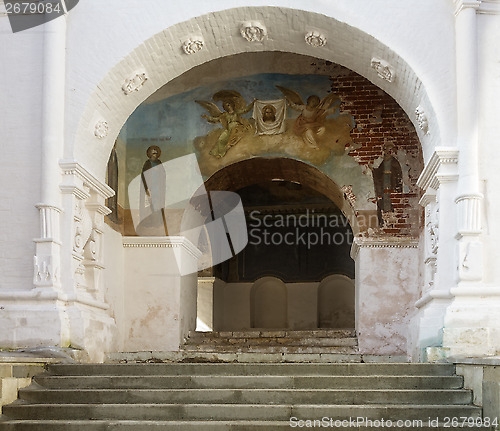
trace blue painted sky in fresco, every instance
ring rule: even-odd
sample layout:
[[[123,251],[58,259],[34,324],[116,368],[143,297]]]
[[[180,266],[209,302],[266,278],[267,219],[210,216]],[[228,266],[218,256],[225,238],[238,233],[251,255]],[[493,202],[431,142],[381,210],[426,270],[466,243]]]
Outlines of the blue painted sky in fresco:
[[[144,139],[171,137],[168,146],[184,146],[198,136],[202,136],[220,125],[209,124],[201,115],[207,114],[206,110],[196,103],[195,100],[205,100],[212,101],[213,94],[223,89],[237,90],[249,104],[253,99],[270,100],[282,98],[282,94],[274,85],[279,85],[297,91],[305,101],[309,95],[315,94],[322,98],[327,95],[331,85],[328,76],[313,75],[259,74],[246,77],[220,81],[213,84],[202,86],[149,105],[140,105],[127,121],[126,125],[120,134],[121,139],[128,140],[128,144],[139,143]],[[293,118],[298,114],[288,108],[288,118]],[[251,112],[244,116],[249,117]]]

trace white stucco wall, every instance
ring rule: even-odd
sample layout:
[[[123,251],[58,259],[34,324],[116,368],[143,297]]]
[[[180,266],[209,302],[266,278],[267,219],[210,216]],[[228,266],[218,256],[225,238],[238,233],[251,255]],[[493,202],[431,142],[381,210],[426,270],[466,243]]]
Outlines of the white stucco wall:
[[[0,60],[0,229],[0,289],[11,290],[27,290],[33,286],[33,265],[34,245],[32,240],[39,235],[38,211],[34,206],[40,199],[40,179],[41,103],[42,93],[41,78],[43,39],[40,27],[13,35],[7,18],[1,14],[2,5],[0,5],[0,37],[1,41]]]

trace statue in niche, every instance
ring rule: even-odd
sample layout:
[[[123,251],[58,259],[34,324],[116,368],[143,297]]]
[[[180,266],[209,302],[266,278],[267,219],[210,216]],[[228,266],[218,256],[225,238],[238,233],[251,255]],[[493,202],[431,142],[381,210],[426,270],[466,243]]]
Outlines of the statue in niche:
[[[196,100],[196,102],[206,109],[210,115],[202,115],[208,122],[213,124],[220,123],[223,129],[214,146],[209,153],[218,158],[223,158],[229,149],[240,141],[244,134],[253,129],[248,119],[242,117],[242,115],[249,112],[253,107],[255,100],[247,105],[241,94],[233,90],[221,90],[213,95],[214,102],[222,102],[223,113],[215,103],[208,101],[204,101]]]
[[[148,158],[143,166],[141,174],[140,209],[141,213],[140,216],[141,222],[138,227],[141,226],[150,229],[154,228],[154,232],[149,233],[164,234],[168,236],[165,214],[164,211],[165,203],[166,181],[166,173],[160,159],[161,154],[161,150],[158,146],[154,145],[147,149],[146,154]]]
[[[118,209],[118,175],[119,177],[118,168],[118,160],[116,148],[116,140],[114,145],[109,158],[107,168],[107,183],[111,189],[115,192],[114,196],[107,199],[106,205],[112,212],[107,216],[115,223],[119,222]]]
[[[377,201],[377,212],[380,226],[383,226],[383,212],[392,212],[393,208],[391,200],[391,193],[395,192],[402,193],[402,170],[399,162],[394,155],[394,143],[384,145],[382,161],[379,166],[373,169],[373,174],[374,184]]]
[[[331,93],[321,99],[316,95],[309,96],[305,104],[300,95],[296,92],[281,86],[276,86],[284,95],[290,107],[295,110],[301,112],[295,121],[293,129],[294,133],[302,138],[304,142],[313,148],[318,149],[317,139],[323,135],[326,130],[325,123],[326,117],[334,113],[340,100],[336,94]]]

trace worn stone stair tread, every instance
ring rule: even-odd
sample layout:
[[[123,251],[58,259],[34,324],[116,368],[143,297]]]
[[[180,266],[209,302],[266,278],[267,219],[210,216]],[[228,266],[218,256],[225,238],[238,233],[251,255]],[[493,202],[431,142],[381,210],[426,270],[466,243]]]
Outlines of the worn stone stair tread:
[[[164,429],[182,431],[198,430],[209,431],[243,431],[259,429],[265,431],[290,430],[290,421],[284,421],[161,421],[146,421],[96,420],[90,421],[68,420],[42,420],[8,421],[2,422],[0,417],[0,430],[11,431],[36,431],[40,430],[53,431],[101,431],[123,429],[128,429],[136,431],[149,430],[160,430]],[[446,431],[466,430],[475,431],[480,430],[487,431],[492,428],[480,427],[446,427],[442,424],[437,427],[424,426],[413,429],[423,431]],[[341,427],[334,427],[334,429],[342,431],[351,430],[368,431],[380,430],[380,427],[363,426],[355,427]]]
[[[288,389],[302,388],[319,389],[323,388],[350,389],[361,389],[368,386],[377,389],[460,389],[463,385],[463,378],[459,376],[383,376],[313,376],[309,375],[279,376],[171,376],[112,376],[56,376],[44,374],[36,376],[34,381],[45,388],[62,389],[156,389],[181,388],[192,389],[208,387],[234,389],[244,389],[250,386],[257,388],[279,388]]]
[[[417,405],[411,404],[399,405],[373,404],[354,405],[332,404],[287,404],[273,405],[251,404],[166,404],[127,404],[125,410],[123,404],[25,404],[21,402],[5,406],[4,414],[7,418],[22,419],[23,415],[36,413],[39,419],[61,419],[71,417],[75,419],[127,420],[171,420],[175,419],[194,420],[200,419],[225,420],[288,420],[293,416],[307,418],[330,417],[335,419],[345,417],[347,413],[351,418],[359,416],[376,419],[383,417],[390,420],[407,419],[420,419],[430,417],[438,417],[442,418],[456,416],[481,417],[481,411],[479,407],[468,405]],[[134,417],[135,414],[141,418]]]
[[[164,402],[179,404],[193,403],[206,404],[212,403],[239,404],[243,402],[263,405],[280,405],[285,402],[290,403],[313,404],[319,402],[345,404],[377,404],[384,403],[389,406],[396,404],[427,404],[431,398],[436,405],[453,405],[471,403],[472,395],[470,391],[451,389],[433,389],[429,390],[407,389],[396,389],[388,391],[383,389],[232,389],[220,388],[186,389],[179,388],[173,389],[106,389],[94,390],[84,389],[77,391],[66,389],[47,389],[34,387],[20,391],[21,400],[51,404],[59,403],[72,404],[79,404],[84,399],[89,399],[104,404],[110,404],[123,403],[129,405],[136,403],[149,403],[156,404]]]
[[[53,365],[49,366],[49,372],[54,375],[62,375],[83,376],[91,374],[96,375],[139,375],[143,376],[150,375],[179,375],[179,373],[203,375],[240,375],[244,376],[253,375],[286,375],[305,374],[333,376],[343,374],[334,374],[340,372],[346,375],[419,375],[434,376],[453,375],[455,367],[451,364],[400,363],[315,363],[265,363],[248,362],[244,363],[154,363],[145,365],[136,363],[118,364],[91,364]]]

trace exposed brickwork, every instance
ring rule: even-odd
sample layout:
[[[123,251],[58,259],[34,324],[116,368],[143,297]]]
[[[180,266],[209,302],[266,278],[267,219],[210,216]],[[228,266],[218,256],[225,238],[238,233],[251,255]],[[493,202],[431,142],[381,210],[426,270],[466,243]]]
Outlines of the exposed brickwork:
[[[351,133],[353,148],[349,153],[359,164],[364,165],[371,169],[378,164],[383,156],[384,145],[394,145],[393,149],[398,159],[408,173],[405,179],[407,188],[406,193],[391,191],[391,202],[393,211],[384,215],[383,227],[372,234],[393,235],[398,236],[417,235],[420,225],[421,211],[418,206],[419,192],[416,183],[419,175],[423,168],[423,160],[420,142],[414,127],[404,110],[400,107],[392,97],[363,77],[352,71],[346,69],[344,73],[331,77],[332,91],[340,96],[342,101],[341,111],[348,112],[354,117],[355,126]]]

